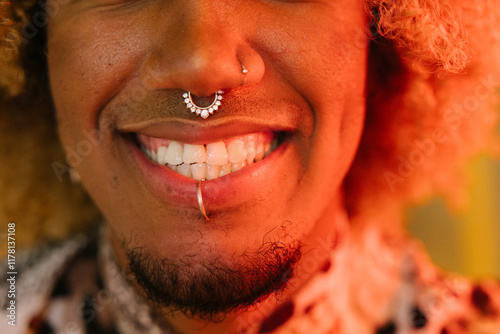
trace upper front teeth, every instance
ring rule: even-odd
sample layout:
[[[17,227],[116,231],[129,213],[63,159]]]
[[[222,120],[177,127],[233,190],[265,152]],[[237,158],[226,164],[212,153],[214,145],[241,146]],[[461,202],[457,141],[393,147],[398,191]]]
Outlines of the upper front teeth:
[[[221,141],[219,142],[211,143],[206,145],[206,155],[207,157],[206,162],[207,164],[220,166],[225,165],[228,163],[228,154],[225,143]]]
[[[248,155],[243,141],[241,140],[236,139],[236,140],[231,141],[227,147],[229,162],[233,163],[237,163],[246,160]]]
[[[182,163],[183,161],[183,147],[180,143],[176,142],[172,142],[168,145],[168,149],[164,146],[160,146],[158,149],[159,152],[161,148],[162,154],[162,161],[157,161],[161,164],[165,164],[167,163],[171,165],[178,165]]]
[[[183,162],[187,164],[198,163],[202,163],[206,162],[206,150],[204,146],[202,145],[196,145],[184,144],[183,157]]]
[[[226,175],[230,173],[241,169],[248,165],[261,160],[271,152],[277,145],[277,139],[273,140],[272,133],[258,133],[203,145],[184,144],[179,142],[145,136],[140,134],[137,137],[141,145],[142,150],[147,154],[150,159],[159,164],[168,166],[175,171],[185,176],[199,180],[204,179],[212,179]]]

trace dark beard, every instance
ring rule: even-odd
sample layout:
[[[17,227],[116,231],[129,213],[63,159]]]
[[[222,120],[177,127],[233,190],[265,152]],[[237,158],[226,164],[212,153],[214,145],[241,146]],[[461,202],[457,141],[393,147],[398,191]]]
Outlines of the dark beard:
[[[155,258],[143,248],[138,247],[132,248],[127,247],[127,252],[130,270],[143,290],[149,300],[160,307],[166,307],[173,312],[179,312],[191,318],[195,318],[207,321],[222,321],[228,312],[245,309],[259,302],[273,294],[277,296],[285,289],[287,283],[292,276],[294,264],[301,258],[300,242],[293,242],[286,244],[279,242],[267,242],[262,245],[258,251],[241,255],[237,264],[224,262],[220,258],[207,263],[201,263],[201,267],[195,272],[189,264],[194,262],[192,258],[187,259],[187,263],[181,259],[177,260]]]

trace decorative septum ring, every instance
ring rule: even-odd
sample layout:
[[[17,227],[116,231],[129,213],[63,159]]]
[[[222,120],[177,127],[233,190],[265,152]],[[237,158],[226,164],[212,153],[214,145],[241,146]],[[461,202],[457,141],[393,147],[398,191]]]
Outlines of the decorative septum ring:
[[[186,106],[191,112],[196,114],[204,119],[208,118],[211,115],[218,109],[221,104],[221,100],[223,99],[222,94],[225,93],[221,90],[218,90],[215,94],[214,100],[209,106],[203,107],[199,106],[194,103],[190,92],[185,93],[183,94],[184,102]]]

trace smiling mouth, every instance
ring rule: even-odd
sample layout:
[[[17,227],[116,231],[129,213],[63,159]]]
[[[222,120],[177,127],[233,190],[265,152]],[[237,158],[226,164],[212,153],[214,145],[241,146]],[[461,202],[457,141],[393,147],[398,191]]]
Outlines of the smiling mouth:
[[[177,173],[190,178],[198,180],[204,179],[209,180],[221,177],[245,168],[264,159],[283,143],[287,133],[266,131],[228,138],[220,141],[203,144],[190,144],[166,139],[147,136],[139,133],[136,134],[136,142],[144,154],[154,163],[168,167]]]

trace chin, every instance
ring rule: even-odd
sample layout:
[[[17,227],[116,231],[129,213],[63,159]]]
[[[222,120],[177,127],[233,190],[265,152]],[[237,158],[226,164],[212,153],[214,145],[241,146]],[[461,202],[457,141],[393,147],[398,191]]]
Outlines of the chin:
[[[220,321],[226,315],[232,312],[250,307],[266,299],[278,296],[286,289],[288,281],[293,277],[295,264],[300,260],[302,243],[282,234],[283,239],[265,240],[255,249],[242,248],[239,252],[227,252],[223,244],[217,248],[200,240],[191,246],[191,250],[172,252],[173,256],[156,256],[147,247],[132,246],[133,240],[127,244],[121,243],[127,254],[128,268],[148,300],[167,311],[179,312],[189,317],[209,321]]]

